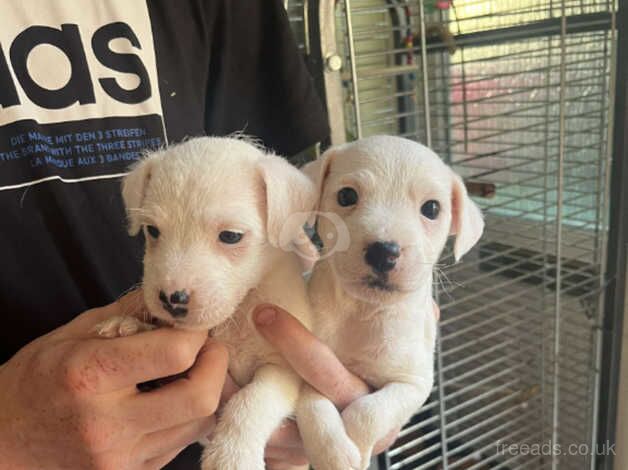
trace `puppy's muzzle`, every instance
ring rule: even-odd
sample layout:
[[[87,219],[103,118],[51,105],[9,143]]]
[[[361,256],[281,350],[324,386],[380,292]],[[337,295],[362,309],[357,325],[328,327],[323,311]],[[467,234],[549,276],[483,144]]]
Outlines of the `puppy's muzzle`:
[[[396,242],[390,241],[386,242],[378,241],[367,245],[364,258],[366,262],[376,274],[383,274],[393,270],[400,255],[400,247]]]
[[[161,289],[158,296],[163,308],[167,311],[174,317],[184,317],[188,312],[188,308],[181,305],[186,305],[189,303],[190,297],[189,293],[184,290],[178,290],[174,292],[169,296]]]

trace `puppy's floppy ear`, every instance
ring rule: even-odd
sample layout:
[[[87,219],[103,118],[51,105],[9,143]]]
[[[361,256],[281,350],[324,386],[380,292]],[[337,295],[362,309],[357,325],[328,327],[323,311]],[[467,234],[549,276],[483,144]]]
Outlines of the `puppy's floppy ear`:
[[[454,247],[454,255],[456,262],[475,245],[481,237],[484,227],[484,223],[481,211],[474,202],[470,199],[463,181],[458,175],[451,171],[452,177],[452,218],[450,234],[456,236]]]
[[[325,181],[329,173],[332,160],[337,152],[334,148],[330,148],[314,161],[308,163],[301,167],[301,170],[315,185],[317,193],[317,200],[314,209],[315,211],[319,210],[323,194]],[[316,219],[315,215],[307,222],[311,225],[315,225]]]
[[[129,173],[122,179],[122,195],[126,210],[128,222],[128,233],[133,236],[139,233],[141,226],[137,211],[141,208],[150,176],[152,164],[150,155],[134,164]]]
[[[309,217],[316,203],[317,195],[313,183],[298,169],[279,156],[267,155],[260,160],[258,165],[264,184],[266,196],[266,221],[268,238],[271,245],[288,249],[292,242],[303,237],[303,226]]]

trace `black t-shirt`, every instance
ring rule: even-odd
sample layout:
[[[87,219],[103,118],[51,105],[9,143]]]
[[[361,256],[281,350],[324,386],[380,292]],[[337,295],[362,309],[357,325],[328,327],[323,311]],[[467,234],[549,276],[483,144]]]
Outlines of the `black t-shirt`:
[[[260,138],[265,145],[282,154],[293,154],[328,136],[326,117],[293,38],[285,12],[279,0],[207,0],[86,2],[82,0],[50,0],[33,6],[29,0],[4,1],[0,21],[0,299],[4,325],[0,334],[0,363],[7,361],[21,346],[68,321],[86,309],[107,304],[141,280],[142,239],[127,236],[124,211],[120,195],[120,178],[143,151],[196,135],[224,135],[238,130]]]

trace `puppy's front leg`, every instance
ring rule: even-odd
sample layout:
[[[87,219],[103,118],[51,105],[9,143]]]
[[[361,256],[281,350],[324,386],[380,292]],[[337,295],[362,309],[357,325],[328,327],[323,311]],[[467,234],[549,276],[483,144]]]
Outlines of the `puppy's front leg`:
[[[297,406],[297,422],[307,456],[315,470],[345,470],[358,468],[360,461],[360,451],[347,435],[339,412],[331,401],[309,385],[305,384],[302,389]]]
[[[264,458],[264,449],[272,433],[280,424],[283,419],[295,411],[301,380],[295,373],[284,367],[273,365],[266,365],[259,368],[255,373],[253,380],[233,396],[224,407],[216,427],[203,454],[202,463],[202,470],[261,470],[265,469]]]
[[[155,329],[157,326],[145,322],[134,316],[125,315],[123,316],[113,316],[99,323],[92,328],[92,332],[95,332],[99,336],[107,338],[111,338],[131,336],[144,331],[149,331]]]
[[[412,383],[391,382],[387,384],[378,391],[360,398],[351,403],[342,413],[342,418],[348,435],[360,450],[361,458],[361,469],[366,469],[369,465],[371,454],[375,443],[386,436],[391,430],[401,427],[420,407],[428,399],[434,381],[430,378]]]

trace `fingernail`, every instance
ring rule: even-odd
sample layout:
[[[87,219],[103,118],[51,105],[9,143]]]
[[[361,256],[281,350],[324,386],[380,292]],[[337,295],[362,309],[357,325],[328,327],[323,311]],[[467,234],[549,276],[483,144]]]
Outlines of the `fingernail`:
[[[255,313],[255,321],[257,325],[263,326],[267,326],[273,323],[277,315],[277,310],[267,307],[266,307]]]

